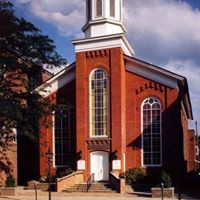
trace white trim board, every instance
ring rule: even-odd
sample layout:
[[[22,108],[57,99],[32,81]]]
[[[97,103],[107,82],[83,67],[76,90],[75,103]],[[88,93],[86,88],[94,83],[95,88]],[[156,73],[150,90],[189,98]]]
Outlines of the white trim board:
[[[124,34],[116,34],[112,35],[99,37],[96,37],[84,39],[81,39],[72,41],[75,47],[75,51],[76,53],[81,52],[83,52],[95,50],[112,48],[121,47],[126,55],[132,56],[134,53],[134,51]]]
[[[75,68],[75,63],[72,64],[51,78],[41,85],[36,88],[36,90],[38,93],[44,97],[46,97],[55,92],[62,87],[68,83],[74,80],[75,78],[75,70],[72,68]]]
[[[126,70],[133,73],[137,74],[149,79],[165,85],[175,89],[178,89],[178,80],[179,80],[183,81],[184,79],[185,78],[174,75],[170,74],[170,72],[166,72],[163,70],[159,68],[154,67],[149,65],[144,65],[143,63],[139,63],[142,65],[138,66],[134,64],[130,61],[126,63]],[[135,63],[135,60],[134,61]]]

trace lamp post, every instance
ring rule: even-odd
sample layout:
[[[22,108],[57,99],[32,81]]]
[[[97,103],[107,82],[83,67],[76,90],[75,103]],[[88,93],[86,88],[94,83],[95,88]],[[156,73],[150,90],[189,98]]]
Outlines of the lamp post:
[[[51,180],[50,167],[52,159],[51,158],[53,154],[48,147],[48,151],[46,152],[48,167],[48,178],[49,188],[48,186],[49,190],[49,200],[51,200]]]

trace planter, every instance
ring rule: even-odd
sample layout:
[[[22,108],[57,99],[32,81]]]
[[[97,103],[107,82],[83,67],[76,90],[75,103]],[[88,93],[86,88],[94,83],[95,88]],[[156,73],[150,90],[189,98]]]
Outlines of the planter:
[[[172,187],[170,188],[164,188],[163,191],[163,196],[166,198],[174,198],[174,188]],[[152,196],[152,198],[161,198],[162,194],[162,192],[161,188],[151,188]]]
[[[41,183],[37,181],[29,181],[28,184],[28,189],[33,190],[35,189],[35,185],[36,183],[36,188],[39,190],[43,190],[47,191],[48,189],[48,183]]]
[[[126,185],[126,193],[133,193],[134,191],[134,190],[131,185]]]
[[[33,181],[28,181],[28,189],[32,190],[35,189],[35,184],[38,184],[39,182],[32,180]]]
[[[3,187],[1,190],[1,195],[4,196],[15,196],[16,192],[16,188],[14,187]]]
[[[31,180],[33,181],[29,181],[28,184],[28,189],[33,190],[35,190],[35,183],[36,185],[37,190],[41,190],[46,191],[49,189],[49,183],[41,183],[37,181]],[[51,190],[54,191],[56,190],[56,184],[55,183],[51,183]]]
[[[47,183],[37,183],[37,189],[40,190],[47,191],[49,187],[49,184]]]

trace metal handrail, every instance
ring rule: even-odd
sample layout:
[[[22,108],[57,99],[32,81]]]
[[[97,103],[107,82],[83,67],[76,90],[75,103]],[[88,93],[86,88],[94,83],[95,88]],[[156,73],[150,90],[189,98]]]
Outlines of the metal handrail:
[[[92,173],[88,179],[87,182],[87,192],[88,192],[91,186],[94,181],[94,173]]]

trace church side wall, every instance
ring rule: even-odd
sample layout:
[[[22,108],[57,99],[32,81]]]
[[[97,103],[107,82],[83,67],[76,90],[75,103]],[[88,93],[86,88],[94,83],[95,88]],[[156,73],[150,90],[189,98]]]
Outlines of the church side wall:
[[[182,148],[180,135],[182,135],[180,124],[180,109],[178,97],[178,91],[161,84],[155,82],[127,71],[126,74],[126,134],[127,132],[126,141],[126,169],[134,167],[142,167],[142,158],[141,135],[141,105],[144,100],[149,97],[155,97],[159,99],[162,105],[162,150],[163,148],[162,157],[162,167],[166,168],[169,171],[174,173],[178,172],[181,166],[182,161],[181,148]],[[143,167],[148,171],[157,171],[156,173],[161,170],[161,167],[153,167],[155,168]]]
[[[57,91],[49,96],[47,98],[51,100],[52,103],[57,104],[66,104],[66,106],[69,102],[71,106],[72,105],[73,112],[72,119],[71,123],[73,127],[72,128],[71,148],[72,159],[72,163],[75,163],[76,156],[75,151],[76,148],[75,143],[76,138],[75,121],[75,112],[76,114],[75,107],[76,109],[75,102],[75,80],[74,80]],[[49,147],[52,153],[53,151],[53,130],[52,123],[53,115],[49,115],[45,119],[41,120],[40,139],[40,176],[44,176],[47,175],[47,171],[48,167],[47,162],[46,153]],[[52,169],[51,173],[54,174],[56,173],[56,169],[52,161],[51,165],[51,169]],[[46,122],[50,123],[48,127],[45,127]],[[70,167],[75,168],[74,164]]]

